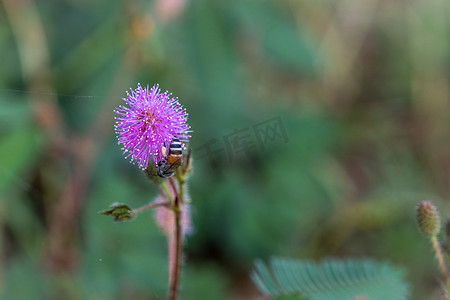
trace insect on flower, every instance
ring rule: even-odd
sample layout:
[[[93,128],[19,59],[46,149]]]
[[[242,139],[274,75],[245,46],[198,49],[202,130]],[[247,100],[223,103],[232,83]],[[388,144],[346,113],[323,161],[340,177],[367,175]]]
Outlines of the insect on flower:
[[[170,145],[168,151],[167,157],[158,163],[157,174],[161,177],[166,178],[172,176],[175,172],[178,167],[182,164],[183,160],[181,143],[179,139],[175,138]],[[168,150],[164,147],[163,146],[163,154]]]
[[[167,91],[163,93],[160,92],[159,85],[155,85],[150,89],[148,87],[143,89],[139,83],[137,88],[129,93],[127,91],[127,97],[123,99],[128,106],[120,105],[115,111],[118,115],[116,118],[115,130],[118,140],[118,144],[122,144],[122,149],[127,158],[131,157],[131,162],[136,164],[142,169],[146,169],[151,161],[158,167],[158,174],[161,173],[160,177],[167,177],[172,175],[166,175],[174,172],[181,162],[177,155],[181,156],[181,152],[185,145],[189,140],[190,127],[187,123],[188,114],[185,109],[179,102],[177,98],[171,98],[171,94]],[[169,145],[169,152],[167,153],[167,145]]]

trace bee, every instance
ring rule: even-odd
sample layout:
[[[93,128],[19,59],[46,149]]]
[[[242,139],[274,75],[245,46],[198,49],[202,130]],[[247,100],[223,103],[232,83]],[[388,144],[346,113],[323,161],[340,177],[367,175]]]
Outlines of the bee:
[[[162,151],[163,155],[166,156],[163,160],[158,163],[157,174],[161,177],[166,178],[172,176],[175,172],[178,167],[182,164],[183,160],[181,143],[178,138],[174,138],[171,143],[168,150],[167,157],[166,154],[167,148],[163,146]]]

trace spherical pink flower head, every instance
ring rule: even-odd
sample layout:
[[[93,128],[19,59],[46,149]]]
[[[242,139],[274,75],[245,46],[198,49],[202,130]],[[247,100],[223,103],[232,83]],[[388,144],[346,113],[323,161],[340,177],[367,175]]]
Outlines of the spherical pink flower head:
[[[183,149],[190,138],[190,127],[187,123],[187,119],[188,115],[182,105],[179,103],[177,98],[171,98],[171,93],[168,92],[160,93],[159,85],[155,85],[149,90],[148,86],[144,90],[139,83],[135,90],[131,90],[131,94],[127,92],[127,98],[122,98],[128,106],[120,106],[114,111],[119,115],[116,119],[115,131],[118,138],[118,144],[122,144],[124,152],[127,158],[131,156],[131,162],[137,164],[140,168],[144,169],[148,166],[150,159],[156,164],[165,158],[161,150],[163,146],[167,148],[175,137],[181,141]]]

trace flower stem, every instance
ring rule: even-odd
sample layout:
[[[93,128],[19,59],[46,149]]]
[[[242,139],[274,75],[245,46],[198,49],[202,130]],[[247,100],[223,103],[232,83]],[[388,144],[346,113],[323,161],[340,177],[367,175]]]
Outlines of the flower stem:
[[[175,205],[174,209],[175,219],[176,251],[175,258],[175,263],[172,268],[174,268],[172,272],[173,276],[172,284],[170,290],[170,300],[176,300],[177,298],[179,286],[180,277],[181,269],[182,251],[183,243],[182,233],[181,218],[181,201],[179,201],[177,197],[175,200]]]
[[[441,271],[443,275],[444,281],[447,286],[448,282],[448,274],[446,265],[444,259],[443,254],[438,241],[436,235],[435,235],[431,237],[431,241],[434,249],[436,253],[436,256],[438,260]]]
[[[172,193],[169,188],[166,181],[165,181],[163,182],[162,182],[161,186],[162,186],[164,190],[167,195],[168,200],[169,200],[172,205],[174,204],[174,200],[172,196]],[[175,191],[174,192],[175,194]]]
[[[168,177],[168,180],[172,188],[175,199],[175,201],[178,197],[178,201],[179,201],[183,202],[182,201],[181,197],[179,195],[178,188],[173,178],[174,177],[170,177],[169,179]]]
[[[170,300],[176,300],[178,294],[179,286],[181,271],[182,259],[183,241],[182,214],[182,207],[184,200],[184,180],[180,180],[184,176],[177,176],[179,184],[179,192],[177,186],[173,178],[169,178],[169,181],[174,191],[175,197],[174,206],[173,208],[175,216],[175,228],[176,248],[175,261],[172,272],[173,276],[171,281],[170,294]]]
[[[167,206],[171,204],[163,200],[163,202],[155,202],[149,203],[138,208],[133,210],[136,214],[137,214],[147,209],[148,209],[160,206]]]

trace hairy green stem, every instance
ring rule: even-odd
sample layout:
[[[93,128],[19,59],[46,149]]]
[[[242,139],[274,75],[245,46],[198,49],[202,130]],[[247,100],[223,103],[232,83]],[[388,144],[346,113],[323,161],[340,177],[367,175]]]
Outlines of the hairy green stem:
[[[171,193],[166,181],[162,182],[161,186],[162,186],[164,190],[167,195],[168,199],[172,205],[174,204],[174,200],[172,196],[172,193]]]
[[[448,274],[446,265],[444,259],[443,254],[436,236],[435,235],[431,237],[431,241],[438,260],[439,265],[442,273],[445,284],[446,286],[448,283]]]

